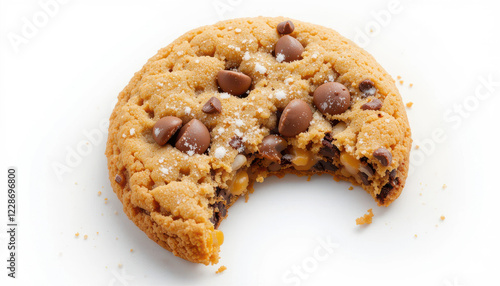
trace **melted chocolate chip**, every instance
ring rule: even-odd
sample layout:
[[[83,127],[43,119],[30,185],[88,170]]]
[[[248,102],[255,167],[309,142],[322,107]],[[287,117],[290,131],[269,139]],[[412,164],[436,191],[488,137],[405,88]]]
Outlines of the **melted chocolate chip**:
[[[283,34],[289,34],[293,32],[294,30],[294,25],[292,21],[288,20],[287,21],[281,22],[277,25],[277,29],[278,33]]]
[[[309,106],[305,101],[299,99],[295,99],[290,101],[283,111],[279,121],[279,133],[284,136],[290,137],[295,136],[307,130],[309,126],[312,119],[312,112]]]
[[[244,145],[241,137],[235,136],[229,141],[229,145],[233,148],[239,151],[244,147]]]
[[[368,175],[363,172],[359,172],[358,174],[361,180],[364,185],[369,185],[370,183],[368,177]]]
[[[373,156],[384,166],[388,166],[391,164],[392,160],[392,154],[387,149],[383,148],[379,148],[373,152]]]
[[[376,92],[375,85],[371,80],[367,79],[359,83],[358,87],[365,97],[368,96],[373,96]]]
[[[156,122],[153,128],[153,137],[157,144],[161,146],[165,145],[172,136],[181,128],[182,124],[182,120],[174,116],[167,116],[162,118]]]
[[[313,94],[313,99],[314,103],[320,112],[324,114],[335,115],[340,114],[346,111],[350,106],[350,92],[345,86],[340,83],[336,82],[329,82],[323,84],[316,89]]]
[[[220,224],[221,220],[226,217],[227,213],[227,209],[229,206],[232,195],[227,190],[218,188],[216,190],[216,201],[215,203],[210,205],[210,206],[213,210],[213,214],[210,220],[214,225],[214,229],[215,227],[217,229]]]
[[[302,59],[302,53],[304,52],[304,48],[298,40],[291,36],[287,35],[281,37],[276,44],[275,49],[275,55],[279,61],[290,62]]]
[[[322,142],[323,147],[320,149],[319,154],[325,157],[330,160],[333,160],[333,158],[339,158],[340,154],[340,152],[338,148],[333,144],[332,143],[333,139],[330,133],[327,133],[324,138],[323,137],[321,144]]]
[[[380,110],[382,106],[382,101],[376,98],[371,101],[362,105],[361,108],[363,110]]]
[[[376,195],[377,201],[378,199],[380,203],[383,204],[385,203],[385,199],[388,197],[391,192],[393,188],[393,186],[389,183],[387,183],[387,184],[383,186],[381,191],[380,193]]]
[[[219,113],[222,111],[222,107],[221,103],[219,99],[215,97],[212,97],[203,105],[202,110],[205,113],[211,114],[214,113]]]
[[[323,160],[319,160],[313,167],[313,170],[316,171],[321,172],[326,171],[330,171],[334,172],[338,170],[338,167],[333,164],[332,162]]]
[[[190,155],[197,154],[201,154],[205,152],[208,148],[210,144],[210,134],[206,126],[200,121],[196,119],[193,119],[190,121],[180,129],[176,142],[175,147],[181,151]]]
[[[252,80],[249,76],[244,74],[240,72],[225,70],[220,70],[218,74],[217,80],[220,87],[223,91],[231,94],[236,96],[240,96],[247,92],[251,84]]]
[[[276,172],[281,170],[281,165],[278,163],[275,162],[271,163],[268,167],[268,171],[272,172]]]
[[[266,159],[270,160],[274,162],[280,163],[282,155],[281,153],[287,146],[287,142],[281,137],[277,135],[268,135],[263,138],[262,142],[259,147],[259,154]]]

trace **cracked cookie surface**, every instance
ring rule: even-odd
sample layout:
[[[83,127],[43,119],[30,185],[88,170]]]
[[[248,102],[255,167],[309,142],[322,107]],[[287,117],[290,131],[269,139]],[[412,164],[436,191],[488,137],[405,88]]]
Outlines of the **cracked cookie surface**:
[[[259,17],[230,20],[192,30],[161,50],[146,63],[119,95],[118,102],[111,116],[106,153],[111,184],[129,218],[154,241],[177,256],[193,262],[209,264],[218,262],[223,235],[217,228],[232,203],[252,190],[254,181],[260,182],[269,175],[326,173],[361,186],[381,205],[387,206],[397,198],[403,189],[408,171],[411,134],[403,103],[392,78],[369,54],[331,29],[295,20],[277,30],[278,24],[291,19]],[[208,143],[203,136],[203,148],[190,148],[198,135],[188,136],[180,126],[192,125],[193,119],[205,126],[209,134]],[[168,130],[155,130],[155,124],[165,126]],[[335,90],[340,99],[328,97]],[[283,38],[282,44],[277,52],[276,44]],[[304,117],[310,124],[303,124]]]

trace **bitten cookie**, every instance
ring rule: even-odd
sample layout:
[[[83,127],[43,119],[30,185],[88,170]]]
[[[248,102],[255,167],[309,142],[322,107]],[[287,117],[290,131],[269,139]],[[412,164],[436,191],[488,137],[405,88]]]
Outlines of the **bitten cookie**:
[[[407,177],[411,139],[410,129],[403,104],[393,79],[369,54],[331,29],[286,18],[259,17],[230,20],[190,31],[162,49],[144,65],[120,94],[117,104],[111,116],[106,153],[111,183],[129,218],[154,241],[177,256],[193,262],[209,264],[218,262],[223,233],[216,228],[227,215],[227,208],[240,197],[252,191],[254,182],[262,182],[266,176],[290,173],[305,175],[326,173],[361,186],[382,206],[387,206],[400,195]]]

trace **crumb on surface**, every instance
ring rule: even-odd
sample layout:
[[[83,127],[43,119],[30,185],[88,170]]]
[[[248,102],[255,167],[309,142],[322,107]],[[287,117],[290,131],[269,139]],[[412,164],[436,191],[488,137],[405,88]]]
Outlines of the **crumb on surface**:
[[[419,145],[416,145],[415,148],[417,150],[420,148]]]
[[[122,268],[123,265],[120,263],[118,265],[119,268]]]
[[[399,81],[402,77],[398,75],[397,78]]]
[[[398,82],[402,85],[405,83],[403,82],[405,81],[401,80]]]
[[[417,238],[417,234],[414,234],[414,237]]]
[[[135,249],[130,249],[130,252],[133,252],[134,250]]]
[[[87,240],[88,236],[89,235],[84,235],[84,240]]]
[[[443,215],[439,218],[443,221],[445,220],[445,216]]]
[[[79,232],[77,232],[76,234],[75,232],[75,237],[77,237],[78,239],[79,235]]]
[[[372,223],[372,219],[374,215],[371,208],[367,212],[367,214],[363,215],[363,216],[356,219],[356,225],[370,224]]]
[[[354,189],[351,185],[349,188],[349,190],[353,190]]]
[[[447,187],[447,185],[445,184],[443,184],[442,189],[446,189]]]
[[[227,268],[227,267],[223,265],[221,266],[220,266],[218,270],[217,269],[216,274],[218,274],[224,272]]]
[[[103,193],[101,191],[98,191],[98,196],[99,196]]]
[[[410,83],[409,86],[410,88],[413,87],[413,83]]]
[[[407,105],[406,106],[409,108],[411,108],[413,106],[413,102],[409,102],[405,104]]]

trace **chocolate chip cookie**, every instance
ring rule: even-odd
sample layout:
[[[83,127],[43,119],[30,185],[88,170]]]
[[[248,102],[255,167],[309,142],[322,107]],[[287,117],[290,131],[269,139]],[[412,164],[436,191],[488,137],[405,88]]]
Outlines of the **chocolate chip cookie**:
[[[286,18],[259,17],[230,20],[190,31],[162,49],[144,65],[120,94],[111,118],[106,152],[111,183],[129,218],[153,240],[175,255],[193,262],[208,264],[218,263],[220,247],[225,237],[217,227],[227,215],[229,207],[240,197],[252,192],[254,182],[262,182],[267,176],[291,173],[299,175],[328,174],[361,186],[382,206],[387,206],[397,198],[404,187],[408,169],[411,135],[405,109],[393,79],[369,54],[331,29]]]

